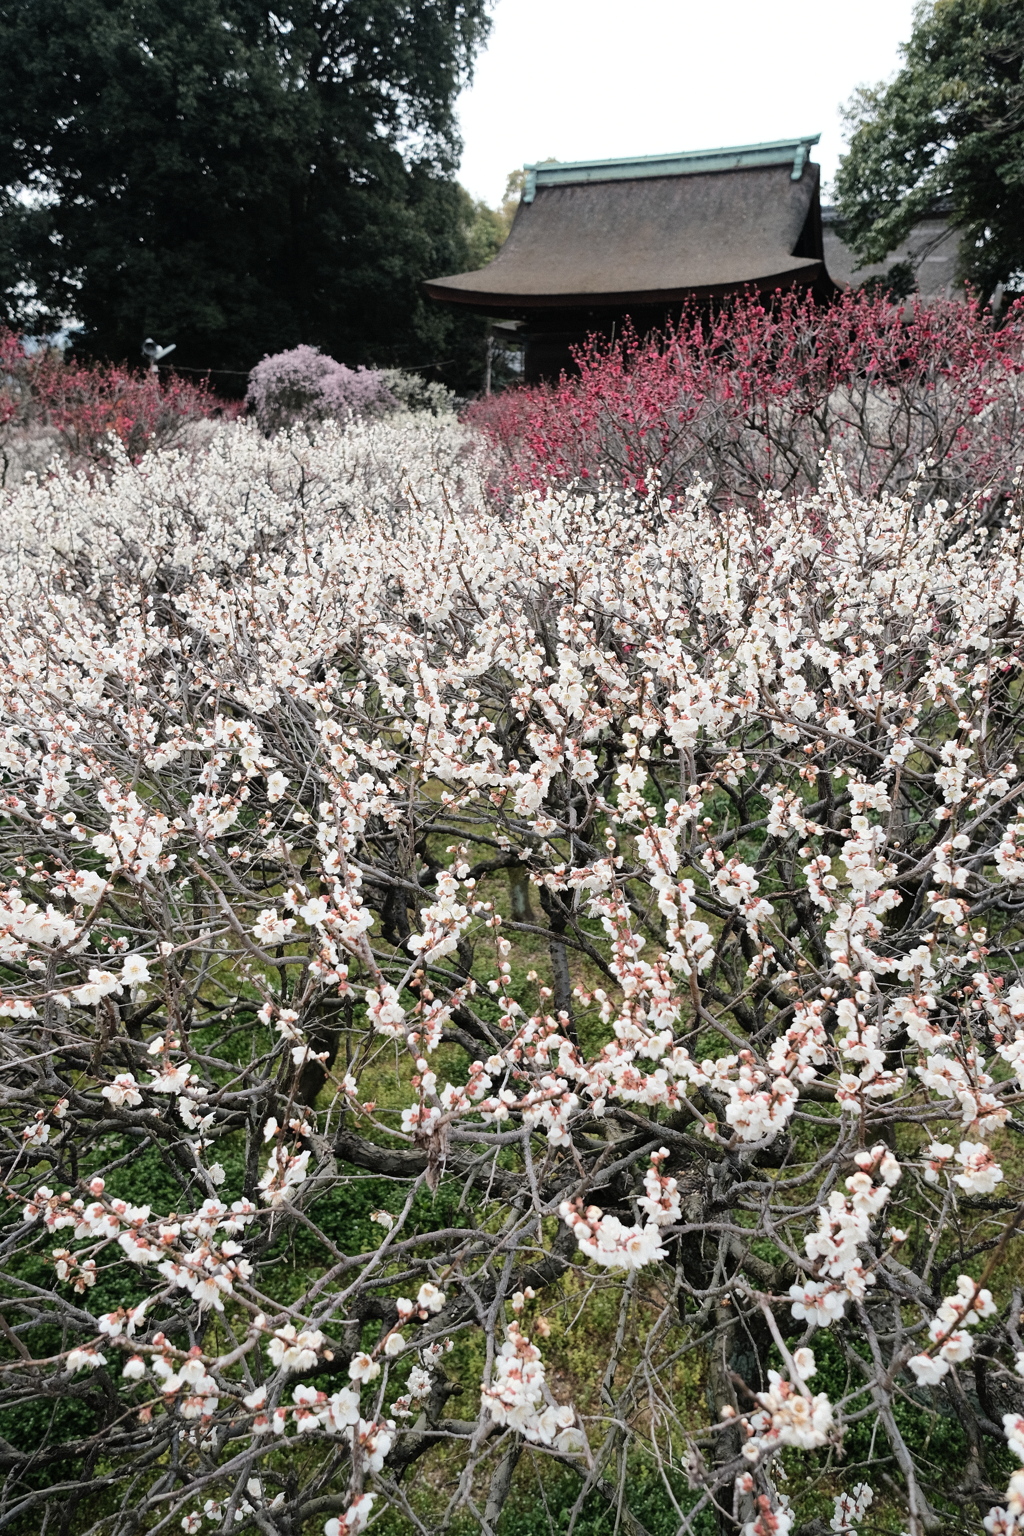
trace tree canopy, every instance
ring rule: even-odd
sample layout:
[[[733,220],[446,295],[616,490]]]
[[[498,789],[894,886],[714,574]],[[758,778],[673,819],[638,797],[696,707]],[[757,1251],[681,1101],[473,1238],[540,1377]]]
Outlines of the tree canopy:
[[[903,67],[890,84],[859,90],[845,114],[853,130],[849,150],[837,173],[836,190],[848,237],[864,261],[880,261],[906,238],[917,219],[945,199],[962,234],[962,275],[987,295],[1000,282],[1012,282],[1024,264],[1024,11],[1017,0],[938,0],[918,7]]]
[[[273,7],[254,0],[20,0],[0,4],[0,298],[8,322],[42,329],[74,317],[85,326],[84,343],[95,355],[135,356],[145,334],[177,342],[176,363],[246,370],[264,353],[302,342],[316,343],[345,361],[419,365],[458,353],[457,322],[422,301],[418,283],[435,271],[458,269],[467,259],[463,196],[453,177],[460,149],[453,105],[487,30],[486,0],[282,0]]]

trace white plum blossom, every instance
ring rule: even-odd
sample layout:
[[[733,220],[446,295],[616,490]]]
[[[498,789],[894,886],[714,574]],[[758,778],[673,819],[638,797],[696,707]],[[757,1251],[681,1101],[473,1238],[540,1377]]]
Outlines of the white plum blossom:
[[[1003,1179],[1003,1173],[985,1144],[962,1141],[956,1154],[956,1160],[961,1166],[963,1172],[953,1175],[953,1182],[967,1193],[977,1195],[990,1194]]]
[[[267,797],[273,804],[282,799],[287,789],[289,782],[287,778],[279,769],[267,775]]]
[[[101,1089],[102,1096],[108,1100],[113,1108],[118,1108],[124,1106],[133,1107],[142,1103],[142,1096],[137,1082],[130,1072],[117,1074],[112,1082]]]
[[[94,1370],[106,1364],[106,1357],[99,1351],[91,1347],[77,1347],[68,1352],[66,1359],[66,1368],[73,1373],[85,1370]]]
[[[262,1199],[269,1205],[278,1206],[290,1199],[293,1192],[305,1182],[311,1152],[307,1149],[294,1155],[284,1146],[275,1146],[271,1150],[266,1171],[258,1182]]]
[[[317,1364],[318,1354],[324,1343],[323,1336],[318,1330],[307,1330],[299,1331],[290,1323],[274,1331],[268,1342],[267,1352],[273,1364],[279,1369],[291,1371],[309,1370]]]
[[[651,1166],[644,1179],[645,1194],[637,1199],[637,1204],[646,1216],[658,1226],[670,1225],[680,1219],[681,1207],[677,1179],[661,1175],[661,1166],[669,1155],[667,1148],[661,1148],[658,1152],[651,1154]]]
[[[948,1373],[951,1365],[960,1364],[970,1358],[973,1350],[973,1337],[965,1330],[994,1314],[996,1309],[990,1292],[965,1274],[958,1277],[957,1293],[945,1298],[929,1324],[928,1331],[933,1347],[914,1356],[907,1362],[919,1385],[937,1385]]]
[[[802,1390],[773,1370],[768,1370],[769,1389],[755,1395],[761,1411],[751,1417],[750,1424],[754,1434],[743,1447],[743,1455],[753,1461],[776,1446],[787,1445],[810,1450],[825,1445],[835,1429],[832,1405],[825,1393],[814,1395]]]
[[[348,1373],[351,1380],[360,1383],[372,1381],[380,1372],[380,1365],[367,1354],[360,1352],[353,1356],[348,1367]]]
[[[819,1207],[817,1230],[804,1238],[805,1253],[825,1279],[794,1283],[790,1288],[793,1318],[824,1326],[843,1317],[848,1299],[862,1300],[875,1281],[875,1275],[863,1265],[860,1249],[870,1238],[872,1220],[884,1209],[903,1173],[899,1161],[884,1143],[854,1155],[859,1171],[845,1179],[846,1194],[833,1190],[825,1206]]]
[[[666,1252],[661,1242],[661,1230],[656,1222],[650,1221],[644,1225],[625,1226],[616,1216],[604,1214],[599,1207],[590,1206],[584,1212],[569,1202],[563,1202],[559,1208],[560,1217],[571,1228],[581,1251],[589,1258],[605,1268],[627,1270],[638,1269],[662,1259]]]
[[[508,1328],[508,1337],[495,1358],[492,1382],[482,1388],[481,1401],[485,1412],[497,1424],[518,1430],[527,1440],[547,1445],[565,1443],[576,1422],[575,1410],[569,1405],[558,1406],[549,1396],[543,1362],[538,1348],[521,1333],[514,1321]]]
[[[407,1383],[408,1393],[412,1400],[421,1400],[427,1397],[431,1391],[432,1379],[430,1373],[419,1366],[414,1365],[410,1371]]]
[[[431,1282],[425,1282],[418,1290],[416,1301],[419,1308],[427,1313],[439,1313],[444,1306],[446,1298],[443,1292]]]
[[[112,994],[120,994],[122,990],[121,982],[115,975],[98,967],[89,967],[88,981],[72,991],[71,995],[76,1002],[84,1006],[90,1006],[98,1003],[104,998]]]
[[[363,1494],[350,1505],[343,1516],[329,1518],[324,1527],[324,1536],[361,1536],[369,1519],[376,1496],[369,1492]]]
[[[253,935],[261,944],[274,945],[284,942],[288,939],[296,925],[295,919],[279,917],[276,908],[268,908],[261,911],[252,928]]]
[[[800,1378],[805,1382],[817,1373],[817,1367],[813,1351],[808,1347],[804,1346],[797,1349],[793,1352],[793,1361]]]
[[[378,988],[369,988],[366,993],[366,1002],[369,1015],[378,1032],[392,1038],[403,1039],[406,1031],[405,1013],[395,988],[389,984],[384,983]]]
[[[933,1142],[925,1149],[926,1162],[924,1176],[927,1183],[938,1184],[940,1175],[944,1170],[946,1165],[954,1156],[954,1148],[952,1144]]]
[[[133,954],[127,956],[122,964],[121,973],[121,980],[123,984],[131,986],[144,985],[152,980],[147,961],[143,955]]]
[[[835,1497],[834,1514],[829,1523],[831,1530],[842,1536],[851,1536],[863,1520],[875,1496],[869,1484],[861,1483],[848,1492],[843,1492]]]

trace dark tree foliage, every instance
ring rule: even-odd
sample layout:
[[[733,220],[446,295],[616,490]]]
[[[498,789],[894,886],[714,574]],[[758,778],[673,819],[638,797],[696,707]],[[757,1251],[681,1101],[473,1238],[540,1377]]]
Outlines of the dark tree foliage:
[[[918,7],[904,65],[890,84],[858,91],[846,111],[853,130],[849,154],[842,160],[835,183],[849,240],[865,261],[880,261],[908,235],[916,220],[940,199],[948,199],[962,236],[961,259],[963,275],[987,296],[998,282],[1016,282],[1024,265],[1024,8],[1019,0],[938,0]]]
[[[272,8],[259,0],[1,0],[0,25],[0,303],[9,323],[43,328],[75,316],[85,326],[84,347],[95,356],[135,357],[146,334],[177,342],[177,364],[245,370],[266,353],[304,342],[317,344],[342,361],[413,366],[442,362],[448,382],[480,345],[474,333],[424,302],[420,280],[467,264],[464,197],[453,176],[460,149],[453,104],[487,31],[486,0],[282,0]]]

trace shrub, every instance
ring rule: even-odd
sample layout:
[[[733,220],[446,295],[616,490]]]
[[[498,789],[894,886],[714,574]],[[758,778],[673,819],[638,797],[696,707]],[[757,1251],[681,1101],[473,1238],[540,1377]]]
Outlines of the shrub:
[[[0,329],[0,484],[11,483],[10,469],[22,456],[19,450],[33,433],[40,434],[73,466],[109,469],[112,463],[111,439],[117,440],[123,453],[134,463],[151,449],[183,444],[195,423],[235,414],[238,409],[217,399],[204,381],[195,385],[173,374],[161,377],[148,372],[133,372],[119,365],[85,364],[66,358],[58,348],[44,348],[27,355],[19,337],[9,330]]]
[[[296,437],[263,435],[254,421],[245,420],[214,428],[202,452],[199,472],[191,464],[191,450],[149,454],[134,467],[122,458],[113,476],[89,478],[61,461],[43,481],[12,488],[3,498],[0,522],[0,587],[38,597],[40,574],[56,564],[88,586],[100,571],[108,581],[121,569],[173,591],[200,572],[244,574],[250,559],[286,556],[306,539],[319,540],[323,527],[367,517],[399,526],[407,516],[410,497],[433,517],[443,515],[446,499],[459,506],[481,501],[484,494],[484,465],[479,436],[452,417],[416,413],[342,424],[329,421]]]
[[[396,408],[397,402],[380,372],[364,368],[352,369],[326,356],[316,347],[301,345],[295,348],[266,357],[250,371],[247,397],[263,430],[269,432],[303,423],[318,423],[328,419],[344,420],[351,416],[377,415]]]
[[[400,369],[380,369],[380,377],[400,408],[411,413],[427,413],[437,416],[450,415],[455,408],[456,394],[441,382],[424,380],[418,373]]]
[[[815,496],[709,515],[706,490],[668,499],[557,494],[490,509],[454,484],[361,506],[333,499],[352,433],[392,475],[414,440],[408,420],[271,442],[228,428],[201,455],[152,455],[91,489],[98,534],[87,559],[22,546],[20,576],[0,594],[8,666],[0,676],[0,970],[5,1031],[2,1439],[8,1528],[236,1528],[354,1535],[385,1508],[388,1531],[494,1528],[506,1501],[548,1523],[545,1488],[573,1490],[590,1529],[699,1530],[781,1533],[823,1513],[846,1530],[871,1507],[882,1528],[923,1530],[1015,1527],[1001,1492],[1023,1447],[1017,1292],[1024,989],[1018,980],[1023,872],[1021,510],[986,529],[977,497],[955,507],[858,497],[831,467]],[[461,429],[427,420],[416,470],[430,489],[431,447]],[[866,1450],[871,1465],[844,1466],[837,1453],[845,1430]]]
[[[1024,309],[1015,306],[1001,329],[977,301],[893,304],[887,295],[860,290],[827,307],[787,294],[769,306],[750,296],[725,304],[711,316],[693,307],[668,334],[643,339],[628,330],[614,345],[593,341],[579,352],[579,375],[554,386],[507,391],[471,406],[466,418],[488,434],[502,456],[502,483],[514,487],[601,480],[630,488],[652,484],[677,497],[698,477],[710,486],[712,506],[756,502],[770,492],[800,494],[818,486],[826,453],[841,459],[854,492],[869,497],[917,482],[926,497],[954,499],[988,488],[995,507],[1010,493],[1024,421]]]

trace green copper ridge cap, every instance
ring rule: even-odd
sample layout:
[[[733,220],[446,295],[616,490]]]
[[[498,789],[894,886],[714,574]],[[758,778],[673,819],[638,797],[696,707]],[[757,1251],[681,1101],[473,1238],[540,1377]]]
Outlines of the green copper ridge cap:
[[[650,156],[570,162],[554,162],[525,165],[526,177],[522,199],[526,203],[533,202],[537,189],[561,185],[682,175],[790,164],[792,181],[799,180],[812,148],[820,139],[820,133],[793,139]]]

